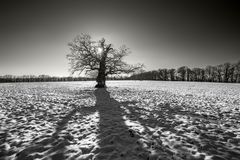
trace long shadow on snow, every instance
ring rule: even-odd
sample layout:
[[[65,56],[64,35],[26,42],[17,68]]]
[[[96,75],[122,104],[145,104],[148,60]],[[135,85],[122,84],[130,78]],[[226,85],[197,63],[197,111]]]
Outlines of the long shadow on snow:
[[[152,135],[152,139],[155,139],[157,143],[165,138],[165,143],[155,148],[155,152],[162,151],[166,151],[170,158],[174,155],[179,158],[184,159],[192,159],[190,160],[199,159],[204,159],[206,155],[211,155],[215,159],[223,160],[226,159],[236,159],[240,158],[240,149],[236,147],[239,142],[239,138],[236,142],[236,135],[229,133],[223,132],[225,131],[218,128],[211,128],[213,129],[206,128],[206,125],[214,121],[215,121],[215,124],[217,120],[211,117],[202,116],[190,111],[183,111],[181,107],[177,107],[173,108],[168,104],[157,106],[157,108],[150,110],[137,106],[138,102],[135,102],[130,105],[126,103],[122,103],[130,112],[127,117],[131,120],[136,121],[136,120],[144,127],[145,131],[148,135]],[[154,136],[154,131],[156,130],[152,131],[148,128],[159,128],[158,134]],[[228,144],[229,139],[234,139],[231,141],[235,142],[235,148]],[[180,120],[179,117],[185,117],[185,122]],[[142,115],[147,116],[143,118]],[[165,132],[165,134],[161,133]]]
[[[34,140],[33,145],[25,149],[17,155],[17,160],[23,159],[29,159],[42,158],[41,154],[29,155],[36,152],[41,153],[47,151],[47,154],[52,154],[51,159],[66,159],[67,157],[64,153],[65,147],[73,143],[73,137],[68,132],[60,133],[65,130],[67,125],[77,112],[83,113],[82,116],[98,111],[100,117],[98,139],[99,139],[98,146],[94,148],[91,152],[95,153],[95,159],[149,159],[149,147],[155,152],[161,154],[166,153],[168,157],[163,158],[165,159],[171,159],[174,154],[183,159],[204,159],[204,154],[197,157],[195,151],[190,151],[195,147],[199,153],[206,153],[209,155],[215,155],[214,159],[231,159],[240,157],[239,150],[236,150],[227,145],[227,140],[232,139],[232,135],[223,133],[223,130],[216,130],[212,131],[221,136],[211,136],[209,131],[204,127],[208,121],[201,121],[202,119],[206,119],[206,117],[202,117],[192,112],[186,111],[182,111],[181,107],[171,108],[168,104],[161,106],[157,106],[159,109],[148,110],[144,108],[140,108],[137,102],[132,101],[121,103],[110,97],[109,92],[105,89],[97,89],[93,92],[96,97],[96,105],[92,107],[82,108],[75,108],[58,122],[54,133],[50,136],[44,136]],[[143,147],[143,143],[139,143],[140,136],[132,130],[125,124],[124,115],[126,115],[130,120],[139,122],[144,128],[146,134],[150,135],[149,142],[151,142],[150,146]],[[188,117],[187,119],[188,123],[186,124],[176,118],[176,115]],[[157,136],[154,133],[150,128],[155,128],[157,127],[162,128]],[[169,134],[173,134],[172,138],[162,132],[169,131]],[[127,114],[121,106],[123,106],[131,112]],[[186,133],[196,136],[195,138],[189,137]],[[173,143],[182,141],[184,143],[172,145]],[[196,128],[193,130],[189,130],[187,129],[192,126]],[[165,139],[167,143],[158,143]],[[176,130],[179,125],[182,130]],[[82,117],[74,117],[78,119]],[[142,117],[144,114],[146,117]]]
[[[40,154],[46,151],[45,155],[51,155],[51,159],[56,160],[60,160],[68,158],[64,155],[65,148],[66,146],[71,144],[71,141],[73,141],[73,137],[67,132],[60,133],[65,130],[68,123],[72,118],[72,117],[81,109],[76,107],[71,111],[57,123],[55,130],[55,131],[51,136],[49,135],[44,135],[37,138],[33,140],[32,145],[26,148],[20,152],[16,155],[16,160],[30,160],[38,158],[43,158],[43,155]]]
[[[28,119],[22,125],[18,125],[17,127],[12,130],[6,130],[0,133],[0,159],[4,159],[16,154],[16,160],[29,160],[39,158],[49,158],[58,160],[59,159],[65,159],[70,156],[65,154],[66,148],[67,146],[76,144],[72,135],[67,130],[67,125],[69,125],[69,121],[75,122],[85,115],[89,115],[95,111],[94,107],[72,106],[64,106],[71,110],[67,113],[63,112],[57,112],[52,113],[38,108],[33,105],[26,105],[28,104],[22,106],[22,111],[14,110],[12,111],[12,115],[18,122],[22,122],[21,117],[18,118],[18,116],[23,116]],[[10,141],[14,141],[16,139],[9,138],[10,132],[14,131],[18,131],[24,127],[24,131],[18,133],[20,139],[22,138],[21,135],[23,135],[25,131],[30,131],[33,129],[40,129],[38,128],[32,127],[29,123],[36,120],[37,124],[41,123],[41,120],[46,121],[46,120],[50,122],[56,123],[56,126],[54,131],[45,129],[46,133],[40,136],[36,136],[35,138],[28,141],[23,141],[10,143]],[[75,93],[70,92],[69,94],[77,95],[76,97],[77,99],[79,94],[84,94],[86,91],[85,89],[84,92],[79,92]],[[55,118],[63,117],[57,123],[55,122]],[[75,155],[73,159],[81,155],[81,151],[79,148],[79,154]],[[10,148],[5,147],[5,143],[11,145]],[[80,131],[81,127],[79,124],[76,129]],[[76,116],[77,111],[78,112],[82,113],[78,116]],[[33,112],[36,116],[32,116]],[[64,105],[68,105],[65,103],[64,101]],[[44,114],[38,114],[42,112]],[[41,128],[39,132],[42,132]],[[89,89],[87,91],[89,94]]]
[[[105,89],[97,89],[93,92],[96,97],[96,105],[91,107],[75,107],[65,116],[58,122],[55,128],[55,132],[50,135],[43,135],[37,138],[32,141],[32,145],[26,148],[20,152],[16,155],[16,160],[29,160],[39,158],[43,158],[42,152],[47,156],[46,158],[50,156],[52,160],[60,160],[70,158],[65,154],[66,148],[69,145],[74,144],[72,135],[67,132],[66,130],[70,120],[73,120],[82,117],[76,117],[76,113],[79,112],[83,116],[91,114],[97,111],[99,112],[99,132],[97,138],[99,139],[98,146],[92,149],[92,151],[95,155],[95,157],[90,156],[87,159],[91,158],[96,159],[117,159],[132,160],[136,159],[139,160],[144,159],[144,160],[148,159],[149,155],[149,151],[146,150],[139,141],[139,136],[135,134],[133,130],[129,129],[126,125],[123,118],[124,110],[120,108],[121,103],[110,97],[109,92]],[[82,154],[80,150],[79,154],[71,158],[76,158]]]
[[[108,160],[117,159],[132,160],[137,159],[139,160],[144,159],[148,159],[150,153],[142,145],[139,141],[140,136],[136,134],[133,130],[129,129],[124,120],[123,117],[125,111],[121,107],[121,103],[110,97],[110,93],[105,89],[96,89],[94,93],[96,97],[96,107],[99,113],[100,118],[99,127],[99,133],[98,137],[99,141],[98,143],[99,147],[94,147],[93,152],[97,155],[93,158],[100,159],[110,159]],[[127,102],[130,103],[132,102]]]

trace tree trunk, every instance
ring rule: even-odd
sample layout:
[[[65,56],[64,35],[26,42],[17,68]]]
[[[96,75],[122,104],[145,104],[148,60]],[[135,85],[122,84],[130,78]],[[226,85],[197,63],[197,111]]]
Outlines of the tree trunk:
[[[104,88],[106,87],[105,83],[106,79],[106,74],[105,76],[106,70],[106,60],[107,52],[104,52],[101,59],[100,64],[99,70],[98,71],[98,75],[96,80],[97,84],[95,87],[98,88]]]
[[[99,88],[105,88],[106,87],[105,82],[106,80],[105,75],[105,71],[104,67],[100,67],[99,72],[98,70],[98,75],[96,81],[97,81],[97,85],[94,87]]]

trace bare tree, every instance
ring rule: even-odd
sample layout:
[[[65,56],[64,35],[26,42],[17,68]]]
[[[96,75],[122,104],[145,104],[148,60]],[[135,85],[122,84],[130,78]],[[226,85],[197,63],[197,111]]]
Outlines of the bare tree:
[[[205,70],[204,69],[200,69],[200,77],[201,77],[200,81],[203,81],[201,82],[205,81]]]
[[[160,69],[158,70],[159,74],[160,81],[161,80],[167,81],[168,79],[168,70],[164,68],[165,69]]]
[[[195,81],[201,81],[201,68],[194,68],[192,69],[194,80]]]
[[[206,80],[209,82],[215,82],[217,78],[218,73],[217,72],[217,67],[216,66],[212,66],[208,65],[209,66],[206,66],[205,70]]]
[[[175,81],[175,74],[176,70],[174,69],[170,69],[168,70],[169,76],[171,81]]]
[[[81,72],[89,73],[97,70],[97,79],[96,77],[97,85],[94,87],[101,88],[105,87],[106,76],[124,73],[128,74],[136,71],[142,68],[143,66],[142,64],[134,65],[130,65],[123,61],[123,58],[130,53],[130,49],[123,45],[118,49],[113,48],[112,44],[107,44],[104,38],[98,41],[93,41],[90,35],[86,34],[82,34],[75,37],[73,41],[69,43],[71,53],[67,55],[68,60],[70,61],[71,69],[70,69],[72,74],[76,72],[83,73]]]
[[[229,78],[231,83],[232,83],[236,80],[234,79],[235,77],[235,64],[231,64],[230,66],[229,73]]]
[[[185,79],[186,75],[186,71],[187,73],[186,68],[188,67],[185,66],[183,66],[177,69],[177,73],[178,73],[181,81],[185,81],[186,77]]]
[[[230,70],[231,64],[227,62],[228,63],[224,63],[223,65],[224,75],[224,82],[228,82],[230,77]]]
[[[237,78],[235,78],[237,83],[239,83],[240,81],[240,61],[238,61],[235,65],[235,77]]]
[[[206,79],[208,82],[211,82],[212,76],[211,78],[212,72],[212,66],[209,65],[205,67],[205,71]]]
[[[223,77],[222,79],[224,73],[223,72],[223,65],[221,64],[222,65],[217,65],[216,68],[216,74],[218,82],[222,82]]]
[[[186,72],[186,77],[187,81],[190,81],[190,79],[192,72],[190,68],[187,67],[185,68]]]
[[[212,79],[212,82],[216,82],[217,80],[217,67],[216,66],[212,66],[212,71],[211,75]]]

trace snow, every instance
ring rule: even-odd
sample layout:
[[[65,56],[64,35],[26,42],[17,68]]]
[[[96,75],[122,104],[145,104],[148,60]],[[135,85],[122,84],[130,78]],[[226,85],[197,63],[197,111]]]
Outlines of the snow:
[[[46,159],[85,159],[148,160],[183,160],[187,159],[191,160],[240,159],[240,84],[214,83],[180,82],[145,81],[107,81],[107,89],[94,89],[95,81],[85,81],[83,82],[56,82],[34,83],[10,83],[0,84],[0,159],[14,159],[18,160],[25,159],[37,159],[41,160]]]

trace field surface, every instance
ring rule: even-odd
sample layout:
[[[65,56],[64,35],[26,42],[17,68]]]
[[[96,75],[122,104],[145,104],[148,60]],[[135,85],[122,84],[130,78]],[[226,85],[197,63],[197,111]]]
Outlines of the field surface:
[[[240,160],[240,84],[208,83],[182,82],[138,81],[107,81],[108,89],[94,89],[95,82],[61,82],[0,84],[0,160],[29,160],[33,159],[46,160],[76,159],[81,160],[186,160]]]

